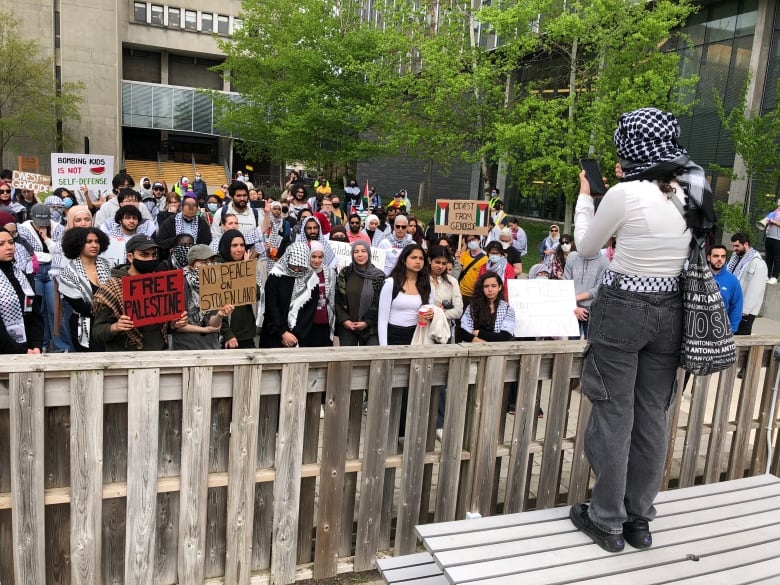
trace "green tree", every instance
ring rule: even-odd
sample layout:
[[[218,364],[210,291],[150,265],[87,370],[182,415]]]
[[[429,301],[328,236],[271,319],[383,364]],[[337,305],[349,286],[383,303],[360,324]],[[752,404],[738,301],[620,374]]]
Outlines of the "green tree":
[[[373,94],[378,90],[371,82],[375,64],[381,60],[378,38],[380,31],[361,20],[361,3],[355,0],[243,0],[242,28],[220,44],[227,57],[221,69],[230,80],[232,89],[242,95],[241,101],[221,100],[220,127],[243,139],[242,146],[247,154],[279,160],[303,161],[324,166],[330,163],[372,156],[386,147],[382,140],[372,140],[367,133],[373,131],[380,137],[384,117]]]
[[[712,165],[714,169],[746,183],[746,193],[742,204],[733,204],[741,213],[748,225],[753,226],[750,222],[752,192],[754,185],[768,188],[773,191],[766,201],[760,200],[756,202],[759,212],[765,212],[774,208],[775,199],[774,192],[780,180],[780,124],[780,100],[777,100],[773,109],[761,114],[759,109],[751,110],[746,103],[751,80],[748,76],[737,103],[727,113],[722,99],[717,91],[713,92],[717,113],[723,127],[730,135],[734,143],[736,153],[741,157],[745,173],[736,173],[731,169],[724,168],[717,165]],[[725,226],[727,230],[732,231],[729,226]],[[777,88],[780,92],[780,82]]]
[[[678,54],[660,49],[692,11],[689,1],[674,2],[662,0],[651,5],[625,0],[588,0],[554,4],[540,17],[536,51],[537,58],[528,60],[524,67],[526,83],[518,87],[517,106],[495,127],[496,151],[509,159],[515,180],[521,184],[540,179],[558,186],[570,202],[576,193],[577,157],[590,156],[601,160],[604,170],[609,170],[616,160],[612,138],[617,119],[621,113],[640,107],[652,106],[680,113],[684,108],[696,79],[680,79]],[[512,30],[518,17],[510,10],[496,11],[492,19],[498,31]],[[567,227],[571,218],[571,205],[567,209]]]
[[[10,14],[0,12],[0,162],[7,147],[14,146],[19,149],[31,142],[44,149],[54,150],[57,146],[70,143],[67,137],[58,130],[58,122],[80,119],[78,107],[82,100],[81,93],[84,87],[82,83],[63,83],[60,88],[56,87],[52,60],[42,57],[38,42],[21,39],[17,29],[17,23]]]

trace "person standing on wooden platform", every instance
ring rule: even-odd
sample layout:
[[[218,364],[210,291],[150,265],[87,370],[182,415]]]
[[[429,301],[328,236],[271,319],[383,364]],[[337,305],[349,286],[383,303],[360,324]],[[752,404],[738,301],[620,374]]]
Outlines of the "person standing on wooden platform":
[[[653,503],[661,484],[667,451],[666,415],[677,394],[676,374],[679,363],[683,328],[682,300],[679,277],[690,248],[691,234],[674,198],[685,206],[687,196],[701,200],[709,188],[702,169],[690,160],[685,149],[677,144],[679,128],[674,115],[650,107],[621,115],[614,138],[624,175],[623,181],[606,192],[596,213],[585,172],[580,174],[580,193],[575,210],[575,242],[583,257],[594,257],[612,236],[617,233],[617,248],[590,311],[589,342],[585,349],[581,389],[593,405],[586,432],[585,451],[596,476],[590,504],[576,504],[569,512],[573,524],[609,553],[622,551],[626,541],[635,548],[647,548],[653,544],[649,524],[657,515]]]

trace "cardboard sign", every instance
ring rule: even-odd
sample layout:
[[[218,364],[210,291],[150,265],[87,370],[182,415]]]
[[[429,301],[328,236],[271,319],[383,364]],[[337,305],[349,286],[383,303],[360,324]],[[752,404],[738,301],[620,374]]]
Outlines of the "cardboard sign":
[[[181,270],[167,271],[126,277],[122,278],[124,314],[131,318],[135,327],[176,320],[182,315],[185,303],[183,274]]]
[[[339,272],[343,267],[352,263],[351,250],[352,252],[351,244],[345,242],[341,242],[329,240],[328,242],[337,260],[337,264],[336,268]],[[371,247],[372,261],[373,265],[381,270],[385,269],[384,268],[387,252],[387,250]]]
[[[203,266],[199,268],[200,290],[200,307],[202,311],[215,311],[227,304],[238,306],[252,304],[257,301],[257,286],[256,282],[257,260],[243,260],[234,262],[218,263]]]
[[[435,233],[466,234],[475,234],[483,236],[489,234],[489,226],[490,210],[488,201],[464,200],[437,200],[435,211]]]
[[[106,155],[97,155],[62,153],[51,153],[52,188],[65,187],[77,193],[81,185],[86,185],[91,192],[100,193],[109,191],[113,188],[112,181],[114,174],[114,157]]]
[[[509,304],[514,308],[516,320],[514,336],[519,337],[560,337],[579,336],[579,325],[574,313],[576,306],[574,285],[573,281],[543,279],[521,280],[512,279],[508,281],[508,290]]]
[[[12,174],[12,186],[18,189],[34,191],[36,194],[44,192],[49,192],[51,189],[51,177],[35,173],[14,170]]]

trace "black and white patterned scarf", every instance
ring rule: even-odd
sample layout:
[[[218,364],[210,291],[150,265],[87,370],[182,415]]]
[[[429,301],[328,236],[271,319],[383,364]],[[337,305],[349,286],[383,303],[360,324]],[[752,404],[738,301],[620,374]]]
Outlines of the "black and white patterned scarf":
[[[745,269],[756,256],[760,257],[760,253],[754,248],[751,248],[741,256],[733,254],[728,263],[727,267],[727,271],[731,273],[736,277],[740,279],[742,273]]]
[[[281,258],[276,263],[269,274],[281,277],[286,276],[294,279],[292,294],[288,315],[288,326],[291,331],[297,323],[297,317],[300,310],[309,300],[312,291],[319,283],[318,277],[311,267],[311,251],[307,243],[296,241],[289,246]],[[305,269],[300,272],[291,270],[290,265]]]
[[[80,258],[76,258],[67,262],[58,277],[58,286],[60,294],[68,298],[79,299],[91,305],[93,300],[92,285]],[[99,256],[96,260],[96,266],[99,286],[101,286],[111,278],[111,266],[109,261]],[[87,348],[89,347],[89,333],[91,329],[91,316],[81,314],[79,318],[79,331],[84,333],[78,340],[79,344]]]
[[[24,295],[32,298],[34,293],[27,279],[15,262],[6,263],[4,269],[0,271],[0,315],[9,335],[16,343],[23,344],[27,342],[24,321],[24,298],[20,298],[17,289],[6,275],[6,271],[12,272]]]
[[[680,131],[678,122],[672,113],[660,111],[656,108],[643,108],[621,115],[614,136],[614,141],[624,175],[623,181],[644,180],[676,180],[683,188],[687,196],[693,200],[697,207],[701,207],[706,193],[711,193],[711,189],[706,179],[702,168],[689,159],[686,149],[679,145],[677,141]]]
[[[192,221],[188,222],[184,220],[181,211],[174,216],[175,234],[178,235],[183,233],[190,234],[196,242],[197,241],[199,224],[197,215]]]

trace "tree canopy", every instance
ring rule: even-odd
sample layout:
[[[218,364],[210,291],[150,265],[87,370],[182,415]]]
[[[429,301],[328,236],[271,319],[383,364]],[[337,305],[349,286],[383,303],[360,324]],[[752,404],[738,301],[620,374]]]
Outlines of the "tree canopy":
[[[78,105],[81,101],[82,83],[63,83],[59,89],[55,85],[54,68],[52,60],[41,56],[41,51],[37,41],[20,39],[16,22],[10,14],[0,12],[0,160],[2,160],[5,149],[12,145],[21,150],[29,141],[47,150],[55,150],[56,145],[66,141],[66,137],[58,134],[58,121],[79,119]]]
[[[509,163],[516,181],[523,182],[540,177],[564,190],[575,183],[577,157],[589,153],[614,161],[610,135],[621,112],[648,105],[679,111],[688,98],[685,81],[680,79],[677,53],[660,50],[692,10],[689,0],[640,3],[629,0],[531,0],[495,5],[469,0],[426,2],[395,0],[367,13],[363,2],[347,0],[244,0],[244,28],[222,45],[228,57],[223,67],[243,101],[226,107],[222,125],[249,140],[249,147],[274,159],[320,161],[370,158],[380,153],[400,151],[446,165],[460,161],[481,163],[483,178],[490,175],[490,164]]]

